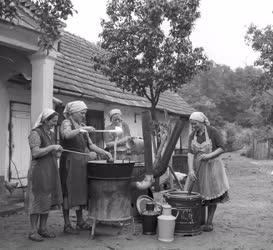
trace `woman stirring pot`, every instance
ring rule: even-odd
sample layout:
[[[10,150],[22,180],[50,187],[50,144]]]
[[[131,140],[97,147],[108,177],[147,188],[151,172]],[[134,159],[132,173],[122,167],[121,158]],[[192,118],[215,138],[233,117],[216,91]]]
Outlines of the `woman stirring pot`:
[[[188,169],[189,167],[188,177],[185,186],[185,190],[192,190],[199,193],[204,201],[204,205],[208,207],[208,214],[206,223],[203,227],[203,231],[213,231],[213,219],[218,203],[222,203],[228,200],[228,193],[229,185],[228,180],[223,163],[219,157],[224,151],[224,142],[219,132],[214,127],[210,126],[209,120],[207,118],[202,112],[193,112],[190,117],[190,123],[192,130],[192,132],[189,137]]]

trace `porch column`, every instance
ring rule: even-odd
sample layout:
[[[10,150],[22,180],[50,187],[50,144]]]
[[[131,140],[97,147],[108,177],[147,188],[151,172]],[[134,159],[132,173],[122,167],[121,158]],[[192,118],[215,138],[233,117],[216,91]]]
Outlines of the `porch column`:
[[[57,56],[57,54],[55,51],[51,51],[48,56],[46,52],[38,52],[30,56],[32,67],[32,72],[31,95],[31,125],[33,126],[37,118],[42,111],[46,108],[52,108],[53,96],[53,87],[54,67]]]

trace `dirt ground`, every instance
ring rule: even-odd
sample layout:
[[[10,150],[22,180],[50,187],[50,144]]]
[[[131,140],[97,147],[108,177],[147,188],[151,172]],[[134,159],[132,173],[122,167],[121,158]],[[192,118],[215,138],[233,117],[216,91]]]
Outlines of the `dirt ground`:
[[[130,232],[129,227],[121,230],[116,228],[98,228],[95,239],[91,240],[87,231],[82,232],[76,236],[67,236],[62,233],[63,222],[60,211],[51,212],[49,220],[50,229],[57,233],[57,238],[48,240],[41,243],[33,242],[27,239],[27,233],[29,229],[28,219],[23,212],[7,217],[0,217],[0,249],[112,249],[134,249],[149,250],[155,249],[159,250],[198,249],[207,250],[234,249],[238,250],[249,249],[273,249],[273,194],[272,190],[273,178],[271,174],[273,170],[273,161],[259,161],[248,159],[239,155],[239,153],[224,154],[231,187],[230,193],[231,201],[218,207],[216,213],[214,224],[214,231],[196,236],[185,237],[175,236],[175,240],[171,243],[165,243],[158,241],[156,236],[145,236],[141,234],[141,224],[136,222],[136,234],[134,235]]]

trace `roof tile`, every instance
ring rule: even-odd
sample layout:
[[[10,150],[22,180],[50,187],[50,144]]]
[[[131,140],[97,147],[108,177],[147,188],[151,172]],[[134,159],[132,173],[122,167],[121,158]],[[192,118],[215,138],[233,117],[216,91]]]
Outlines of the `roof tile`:
[[[54,87],[67,91],[72,90],[80,95],[84,95],[87,97],[109,103],[115,103],[130,106],[142,107],[146,108],[150,107],[150,102],[144,97],[137,96],[137,95],[130,92],[126,92],[117,87],[115,83],[109,81],[108,78],[99,72],[94,70],[91,58],[96,54],[103,53],[101,48],[78,36],[66,32],[65,31],[61,41],[60,51],[61,55],[57,59],[54,72]],[[194,110],[191,106],[184,101],[177,93],[166,91],[161,96],[157,108],[161,110],[166,110],[173,113],[183,115],[190,115]]]

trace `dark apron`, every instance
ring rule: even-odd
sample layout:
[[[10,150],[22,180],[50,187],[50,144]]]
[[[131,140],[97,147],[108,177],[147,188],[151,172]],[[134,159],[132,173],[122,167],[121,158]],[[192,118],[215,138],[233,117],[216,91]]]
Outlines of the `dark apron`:
[[[89,158],[88,156],[65,152],[63,152],[60,159],[60,172],[62,188],[65,204],[65,208],[71,208],[77,206],[82,206],[87,204],[87,190],[88,192],[87,183],[87,169],[86,165]],[[88,147],[88,143],[87,139],[84,135],[80,133],[71,139],[67,140],[62,139],[61,144],[65,150],[66,149],[81,152],[89,152]],[[72,122],[72,130],[76,129],[75,128]]]
[[[51,200],[51,206],[58,205],[62,204],[62,194],[59,174],[56,155],[53,151],[39,158],[35,159],[38,164],[33,167],[32,174],[32,190],[34,197],[38,198],[39,196],[44,197],[50,194]],[[47,134],[42,127],[39,127],[34,130],[39,134],[41,140],[41,144],[40,148],[44,148],[50,145],[54,145],[54,137],[53,133]]]

